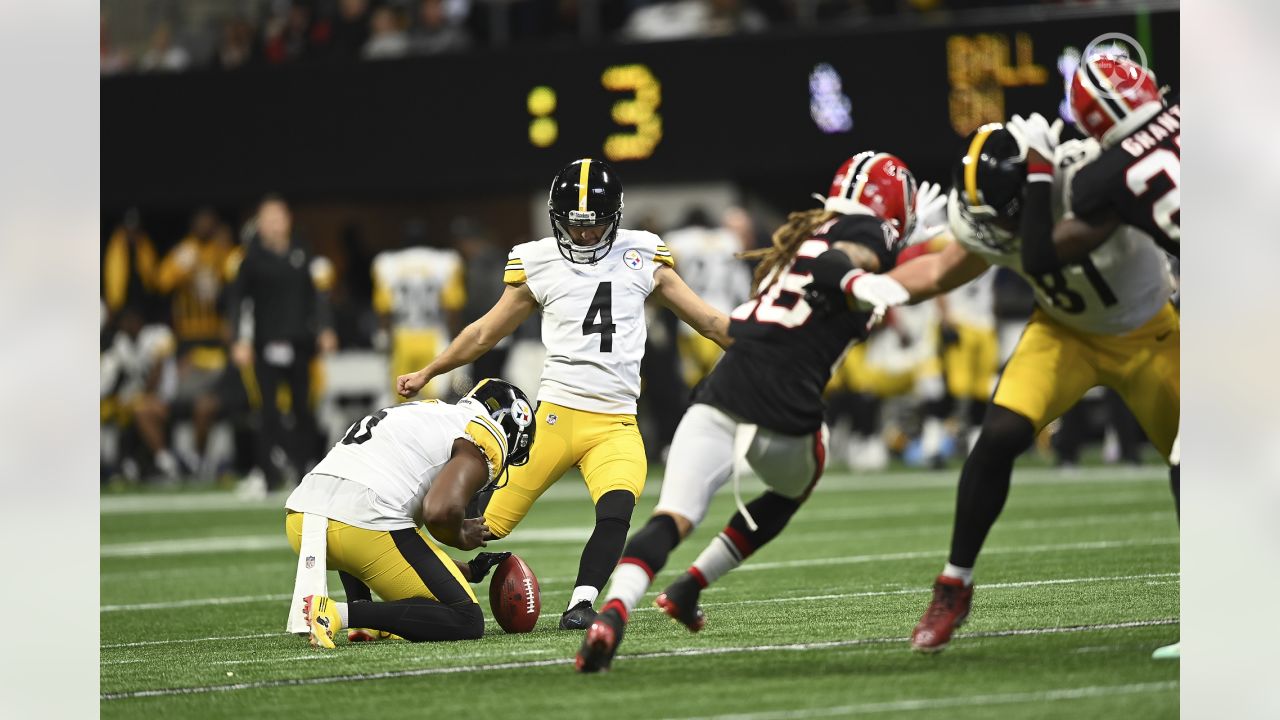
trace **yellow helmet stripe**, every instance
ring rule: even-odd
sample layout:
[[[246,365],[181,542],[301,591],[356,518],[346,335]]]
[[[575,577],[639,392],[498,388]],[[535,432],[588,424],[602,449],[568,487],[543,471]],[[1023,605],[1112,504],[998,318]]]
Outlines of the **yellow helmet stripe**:
[[[588,183],[589,169],[591,162],[591,158],[587,158],[582,161],[580,166],[578,210],[582,212],[587,211],[588,191]]]
[[[982,204],[978,194],[977,181],[978,158],[981,149],[987,138],[993,131],[1002,127],[997,123],[990,123],[980,127],[972,140],[967,154],[964,175],[965,189],[970,206],[976,206]]]

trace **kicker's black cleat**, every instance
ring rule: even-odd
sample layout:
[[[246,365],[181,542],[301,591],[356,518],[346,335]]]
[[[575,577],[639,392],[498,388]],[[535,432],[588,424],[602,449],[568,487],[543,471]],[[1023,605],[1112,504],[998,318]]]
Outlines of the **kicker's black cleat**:
[[[597,613],[593,608],[591,602],[583,600],[567,610],[562,615],[559,622],[559,628],[563,630],[583,630],[588,628],[597,617]]]
[[[686,572],[664,590],[655,600],[655,605],[674,620],[685,626],[692,632],[699,632],[705,625],[705,615],[699,606],[698,601],[702,587],[696,578]]]
[[[612,601],[596,617],[589,627],[581,647],[575,658],[575,667],[578,672],[591,673],[608,670],[622,640],[626,622],[625,613],[619,601]]]

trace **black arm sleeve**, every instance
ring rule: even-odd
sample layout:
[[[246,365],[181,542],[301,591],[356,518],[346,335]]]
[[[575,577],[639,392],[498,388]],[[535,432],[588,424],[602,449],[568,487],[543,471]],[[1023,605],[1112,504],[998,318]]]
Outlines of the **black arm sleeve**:
[[[1052,183],[1045,181],[1027,183],[1024,192],[1024,204],[1020,223],[1021,253],[1023,270],[1032,275],[1040,275],[1054,271],[1062,266],[1053,243],[1053,225],[1051,207],[1051,197]]]
[[[833,248],[825,251],[816,258],[813,267],[813,285],[825,290],[840,291],[840,282],[848,272],[854,269],[852,261],[845,252]]]

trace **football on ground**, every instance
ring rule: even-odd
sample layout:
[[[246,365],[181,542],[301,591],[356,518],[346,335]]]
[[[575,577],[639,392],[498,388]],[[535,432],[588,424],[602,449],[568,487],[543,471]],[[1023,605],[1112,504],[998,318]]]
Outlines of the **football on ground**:
[[[533,630],[540,614],[541,604],[538,580],[528,565],[519,556],[512,554],[495,567],[490,586],[490,604],[494,619],[507,633],[527,633]]]

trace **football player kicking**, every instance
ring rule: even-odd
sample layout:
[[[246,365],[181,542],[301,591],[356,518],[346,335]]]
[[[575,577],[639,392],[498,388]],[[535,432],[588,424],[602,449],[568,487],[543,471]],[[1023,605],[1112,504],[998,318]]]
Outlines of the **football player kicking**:
[[[514,247],[503,277],[508,288],[489,312],[463,330],[445,351],[420,371],[399,377],[399,392],[409,398],[433,377],[476,360],[538,309],[542,310],[542,340],[547,349],[538,396],[536,422],[541,440],[528,465],[513,470],[508,484],[493,494],[484,515],[489,539],[506,537],[526,515],[534,502],[572,466],[580,467],[595,508],[595,528],[582,552],[578,574],[568,606],[559,621],[562,629],[586,629],[595,617],[594,602],[621,554],[635,504],[646,480],[647,460],[635,417],[646,332],[644,303],[652,293],[698,332],[722,345],[728,344],[728,317],[700,299],[677,275],[670,252],[655,234],[619,228],[623,207],[623,186],[612,168],[599,160],[584,159],[571,162],[553,179],[548,202],[553,236]]]
[[[892,298],[866,277],[848,279],[842,289],[860,300],[891,305],[905,293],[913,303],[942,294],[971,280],[993,263],[1018,271],[1035,290],[1037,306],[999,380],[979,435],[960,475],[949,561],[934,584],[932,601],[912,634],[912,647],[923,652],[941,651],[970,613],[974,563],[1008,496],[1014,459],[1031,446],[1039,431],[1070,408],[1095,384],[1112,388],[1122,397],[1158,450],[1167,458],[1176,437],[1179,414],[1179,317],[1169,301],[1174,287],[1166,256],[1145,235],[1123,226],[1115,228],[1108,240],[1077,263],[1040,275],[1023,269],[1018,231],[1026,185],[1048,188],[1055,203],[1067,206],[1071,177],[1100,152],[1096,141],[1068,141],[1057,148],[1054,164],[1028,167],[1026,149],[1005,126],[989,123],[968,136],[967,150],[955,167],[947,214],[956,242],[938,254],[924,256],[899,265],[885,277],[898,283]]]
[[[893,155],[866,151],[847,160],[839,169],[823,207],[793,214],[774,234],[772,247],[749,254],[759,258],[752,299],[733,310],[730,333],[735,342],[695,392],[693,403],[680,422],[671,447],[660,498],[650,521],[630,539],[612,579],[604,607],[586,634],[575,661],[580,672],[608,670],[622,640],[627,618],[677,545],[703,520],[713,494],[734,475],[735,463],[744,457],[769,489],[739,509],[691,567],[656,598],[660,609],[695,633],[705,622],[699,603],[700,592],[778,535],[809,495],[824,470],[827,447],[822,392],[849,343],[865,338],[872,315],[849,308],[842,299],[835,310],[816,311],[805,298],[805,288],[816,275],[825,272],[838,280],[857,266],[873,270],[891,268],[899,241],[912,233],[915,217],[916,183],[905,164]]]
[[[295,552],[303,552],[305,524],[317,516],[328,527],[320,534],[324,548],[307,547],[307,552],[324,552],[327,568],[339,570],[350,602],[337,602],[326,596],[308,595],[303,603],[312,645],[333,649],[336,633],[343,627],[366,629],[416,642],[480,638],[484,631],[483,613],[467,581],[478,582],[504,554],[483,553],[469,564],[454,563],[419,527],[422,523],[436,540],[465,551],[483,546],[487,528],[480,518],[464,519],[464,508],[474,495],[509,469],[527,462],[536,432],[530,403],[520,389],[501,380],[485,379],[456,404],[428,401],[407,403],[384,409],[355,423],[287,499],[286,534]],[[349,634],[352,641],[379,637],[363,629]],[[384,602],[370,602],[370,587]]]
[[[1152,71],[1129,60],[1102,55],[1081,64],[1074,75],[1070,93],[1071,110],[1080,128],[1101,144],[1102,153],[1077,173],[1071,187],[1070,212],[1054,225],[1048,183],[1028,183],[1021,229],[1023,266],[1031,273],[1050,273],[1088,256],[1122,224],[1147,232],[1160,247],[1176,257],[1180,255],[1180,104],[1167,105]],[[1057,139],[1042,116],[1034,115],[1027,119],[1016,118],[1011,123],[1027,148],[1028,166],[1048,167]],[[1176,437],[1169,460],[1171,487],[1177,503],[1180,495],[1180,459]],[[1178,643],[1156,650],[1156,659],[1176,659],[1181,656]]]

